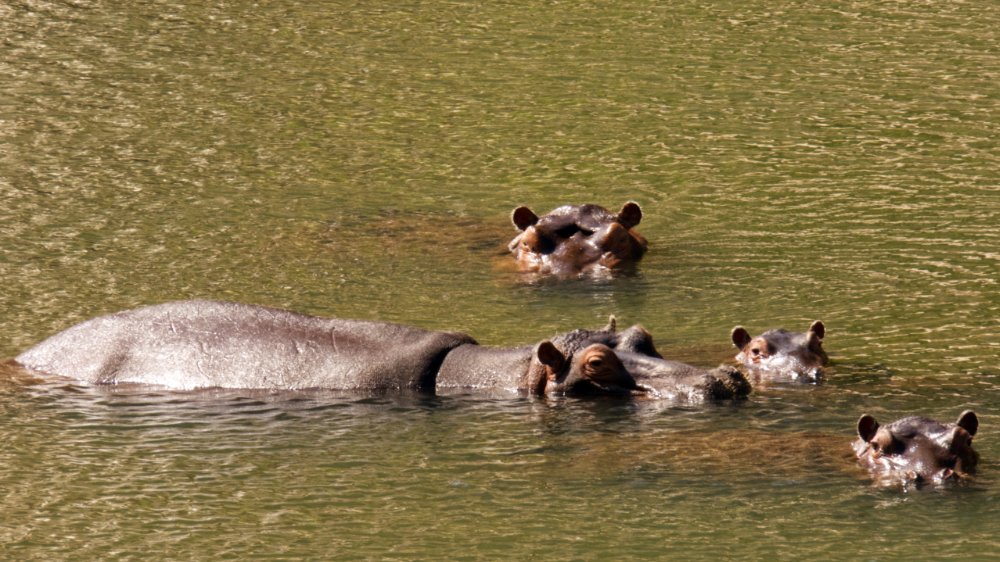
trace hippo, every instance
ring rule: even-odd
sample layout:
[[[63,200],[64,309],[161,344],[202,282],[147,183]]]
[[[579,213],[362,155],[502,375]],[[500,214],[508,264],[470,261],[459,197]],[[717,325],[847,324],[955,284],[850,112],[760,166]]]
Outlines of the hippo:
[[[537,394],[564,393],[574,395],[606,394],[650,397],[729,398],[748,394],[749,385],[740,373],[699,371],[693,367],[683,369],[660,358],[647,331],[637,326],[617,333],[614,321],[602,330],[577,330],[530,346],[499,348],[481,346],[472,338],[462,333],[428,331],[398,324],[316,317],[274,308],[221,301],[180,301],[145,307],[91,319],[52,336],[13,359],[31,371],[101,385],[129,383],[158,385],[181,390],[210,387],[271,390],[316,389],[379,391],[406,389],[434,392],[437,388],[494,388]]]
[[[549,342],[568,356],[586,359],[588,350],[604,348],[614,351],[610,356],[601,357],[621,365],[635,383],[639,391],[632,390],[631,394],[656,399],[697,401],[705,399],[724,399],[744,397],[750,393],[752,387],[747,379],[738,370],[725,366],[706,371],[684,363],[665,360],[655,348],[650,334],[639,325],[620,332],[616,331],[616,320],[612,316],[608,325],[600,330],[580,329],[553,337]],[[467,346],[454,349],[446,358],[437,379],[437,389],[456,388],[510,388],[509,383],[503,383],[505,362],[509,356],[522,356],[527,348],[491,348]],[[591,382],[589,386],[579,385],[573,389],[575,394],[609,393],[609,389],[604,389]],[[551,389],[533,388],[526,389],[539,394],[563,389],[555,386]],[[501,366],[494,365],[492,357],[496,357]]]
[[[508,245],[515,258],[519,272],[566,278],[626,271],[633,267],[647,250],[647,240],[633,229],[641,222],[642,213],[638,203],[628,201],[617,215],[598,205],[564,205],[540,217],[525,206],[517,207],[512,214],[512,221],[520,232]]]
[[[943,424],[925,417],[913,416],[900,419],[881,427],[873,416],[865,414],[858,421],[858,440],[853,445],[859,464],[867,469],[877,484],[888,485],[918,486],[956,481],[973,472],[979,458],[978,454],[971,446],[973,437],[977,432],[979,422],[975,413],[969,410],[962,412],[955,424]]]
[[[829,364],[829,359],[822,347],[822,341],[825,335],[825,325],[818,320],[810,325],[809,329],[805,334],[792,332],[781,329],[774,329],[752,338],[744,327],[736,326],[731,333],[731,338],[734,344],[740,351],[736,358],[743,368],[756,377],[769,376],[800,378],[817,381],[823,377],[823,368]]]

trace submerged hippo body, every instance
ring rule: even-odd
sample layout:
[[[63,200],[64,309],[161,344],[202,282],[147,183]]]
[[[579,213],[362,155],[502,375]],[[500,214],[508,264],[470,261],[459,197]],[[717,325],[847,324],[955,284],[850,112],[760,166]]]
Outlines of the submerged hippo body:
[[[756,337],[751,337],[745,328],[738,326],[732,330],[731,337],[735,346],[740,350],[736,358],[743,368],[756,377],[769,376],[781,376],[811,380],[820,380],[823,375],[823,367],[829,364],[829,359],[822,347],[822,342],[825,335],[825,325],[819,320],[813,322],[806,333],[789,332],[783,329],[770,330]]]
[[[632,229],[641,221],[642,213],[637,203],[628,202],[617,215],[598,205],[564,205],[540,217],[526,207],[517,207],[512,214],[512,221],[521,232],[510,242],[509,248],[516,260],[518,271],[565,278],[583,275],[599,275],[611,272],[629,270],[647,250],[647,240]]]
[[[453,332],[433,332],[396,324],[314,317],[278,309],[219,301],[184,301],[146,307],[92,319],[61,332],[14,358],[18,363],[35,371],[96,384],[152,384],[181,389],[212,387],[254,389],[420,390],[433,392],[437,387],[492,388],[542,393],[658,395],[654,387],[638,385],[636,379],[659,381],[666,376],[662,365],[637,365],[633,356],[654,349],[648,333],[637,327],[616,334],[613,329],[572,332],[529,347],[493,348],[478,345],[470,336]],[[707,390],[714,388],[708,381],[685,379],[698,383]],[[591,335],[571,338],[577,332]]]
[[[975,413],[969,410],[962,413],[955,424],[943,424],[925,417],[913,416],[901,419],[881,427],[873,417],[865,413],[858,422],[859,439],[855,442],[854,447],[859,464],[867,469],[877,484],[885,485],[911,485],[937,484],[958,480],[973,471],[978,461],[979,455],[971,446],[973,436],[977,433],[979,421]]]
[[[723,367],[707,371],[682,363],[664,360],[654,346],[651,335],[638,325],[617,333],[613,318],[611,323],[602,330],[577,330],[551,338],[551,344],[568,356],[585,363],[595,349],[606,349],[614,352],[600,360],[611,360],[628,374],[638,390],[631,390],[630,394],[643,395],[650,398],[698,401],[702,399],[726,399],[746,396],[751,390],[751,385],[743,375],[734,369]],[[504,383],[506,364],[510,357],[523,356],[527,348],[492,348],[461,346],[448,353],[437,380],[437,388],[511,388],[510,383]],[[603,387],[593,377],[587,385],[577,384],[573,391],[578,394],[606,394],[614,391]],[[568,390],[561,384],[550,382],[547,391]],[[527,389],[542,392],[541,387],[533,388],[539,382],[534,379]]]

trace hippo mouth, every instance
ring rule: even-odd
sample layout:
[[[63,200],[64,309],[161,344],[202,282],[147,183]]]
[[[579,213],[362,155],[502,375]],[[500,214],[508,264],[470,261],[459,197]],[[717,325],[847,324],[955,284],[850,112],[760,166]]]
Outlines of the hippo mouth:
[[[890,486],[900,482],[904,490],[912,487],[919,489],[952,485],[970,479],[969,475],[955,470],[945,468],[928,475],[924,475],[912,470],[905,471],[895,477],[889,476],[879,481],[882,486]]]
[[[808,365],[794,356],[781,355],[763,360],[756,360],[745,368],[752,373],[774,375],[787,377],[793,380],[801,380],[805,382],[820,383],[825,380],[826,372],[822,366]]]
[[[957,467],[945,467],[930,471],[920,471],[912,469],[912,463],[904,459],[889,457],[882,457],[874,460],[875,466],[870,468],[870,472],[875,476],[875,484],[883,487],[902,486],[904,490],[912,487],[918,489],[941,486],[946,486],[971,479],[970,475],[962,471]]]

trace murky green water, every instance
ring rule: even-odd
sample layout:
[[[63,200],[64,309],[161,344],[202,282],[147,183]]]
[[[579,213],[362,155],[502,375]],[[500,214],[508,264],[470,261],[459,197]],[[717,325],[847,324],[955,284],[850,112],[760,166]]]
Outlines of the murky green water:
[[[7,358],[86,317],[186,297],[231,299],[326,315],[401,322],[431,329],[463,330],[486,344],[527,344],[572,328],[601,326],[609,314],[651,330],[665,355],[710,367],[731,356],[730,328],[804,330],[813,319],[825,320],[835,373],[824,386],[774,385],[738,404],[690,405],[467,396],[360,396],[329,394],[178,393],[8,386],[0,389],[0,555],[15,560],[638,559],[982,559],[997,555],[1000,472],[1000,285],[1000,5],[995,2],[534,2],[486,3],[0,1],[0,354]],[[506,217],[520,203],[542,212],[564,203],[593,202],[617,209],[628,199],[641,203],[650,250],[632,279],[523,284],[503,266],[502,244],[514,233]],[[966,407],[980,414],[980,473],[974,484],[913,492],[873,489],[845,455],[862,411],[886,421],[917,412],[951,422]]]

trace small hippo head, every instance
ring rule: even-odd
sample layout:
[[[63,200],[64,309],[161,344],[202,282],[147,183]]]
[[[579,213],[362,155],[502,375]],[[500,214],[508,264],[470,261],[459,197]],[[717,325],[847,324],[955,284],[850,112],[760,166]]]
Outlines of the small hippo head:
[[[979,457],[978,453],[970,446],[978,428],[978,417],[970,410],[962,413],[955,424],[943,424],[924,417],[914,416],[904,418],[881,427],[873,416],[866,414],[862,415],[858,423],[859,440],[853,445],[860,465],[868,469],[878,485],[915,485],[938,484],[958,480],[973,471]]]
[[[564,205],[540,217],[523,205],[512,212],[512,221],[521,232],[510,242],[509,248],[516,260],[518,271],[565,277],[621,271],[633,266],[647,249],[647,240],[632,229],[641,221],[642,213],[638,204],[628,201],[617,215],[598,205]]]
[[[756,375],[784,376],[816,380],[822,377],[822,368],[828,364],[829,360],[821,345],[825,334],[825,325],[817,319],[805,334],[790,332],[783,329],[770,330],[756,337],[751,337],[745,328],[738,326],[732,330],[731,337],[734,344],[740,351],[735,358],[745,368]]]

